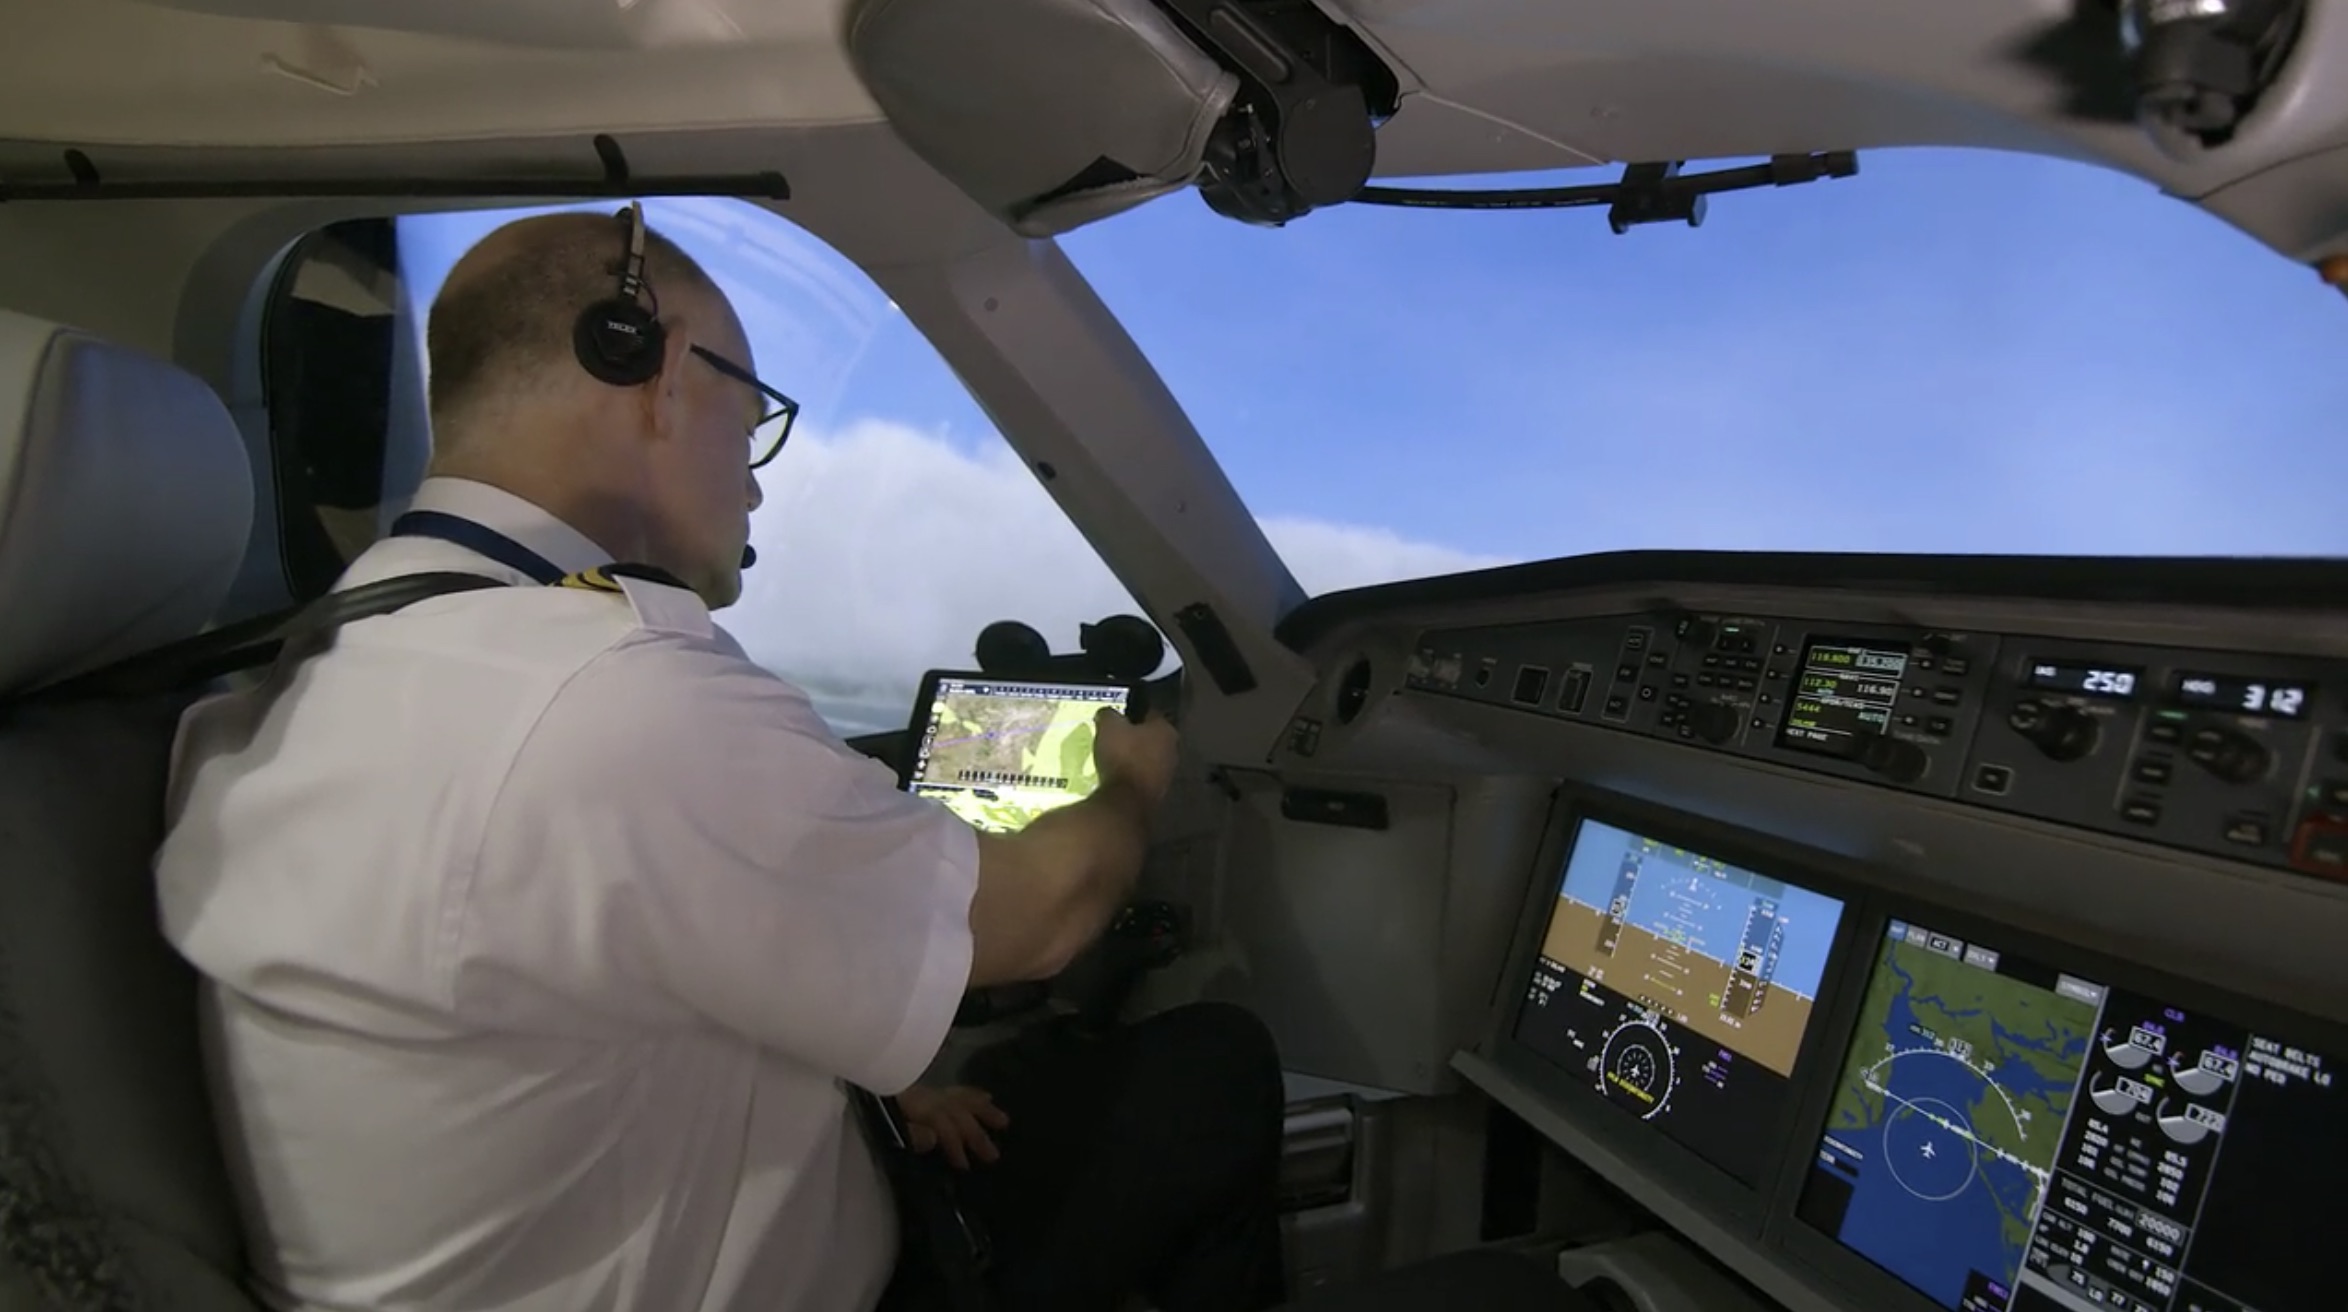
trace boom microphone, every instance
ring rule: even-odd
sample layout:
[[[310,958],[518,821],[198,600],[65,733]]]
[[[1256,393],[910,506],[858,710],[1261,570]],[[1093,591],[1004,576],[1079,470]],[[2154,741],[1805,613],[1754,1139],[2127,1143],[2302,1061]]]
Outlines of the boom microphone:
[[[754,565],[758,556],[754,547],[746,544],[742,552],[739,568],[746,570]]]

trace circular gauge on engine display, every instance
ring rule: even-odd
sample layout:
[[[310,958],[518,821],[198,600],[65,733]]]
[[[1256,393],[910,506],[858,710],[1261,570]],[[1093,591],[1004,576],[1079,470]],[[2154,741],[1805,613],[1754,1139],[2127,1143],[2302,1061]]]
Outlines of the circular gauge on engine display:
[[[1627,1019],[1617,1024],[1605,1037],[1598,1069],[1600,1092],[1610,1100],[1629,1109],[1645,1120],[1665,1111],[1676,1082],[1676,1053],[1669,1039],[1657,1026],[1643,1019]]]

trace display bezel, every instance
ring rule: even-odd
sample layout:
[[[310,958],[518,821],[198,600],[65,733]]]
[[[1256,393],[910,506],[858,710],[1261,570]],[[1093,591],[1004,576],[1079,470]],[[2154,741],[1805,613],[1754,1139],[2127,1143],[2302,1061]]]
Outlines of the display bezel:
[[[1769,1200],[1781,1193],[1791,1133],[1806,1103],[1804,1080],[1824,1053],[1844,1046],[1827,1028],[1840,1010],[1854,925],[1860,920],[1868,886],[1852,877],[1853,863],[1773,838],[1600,790],[1568,785],[1558,789],[1527,882],[1525,897],[1481,1051],[1489,1060],[1629,1162],[1657,1174],[1676,1193],[1751,1237],[1760,1235]],[[1809,1026],[1800,1046],[1784,1107],[1766,1133],[1773,1147],[1760,1158],[1751,1186],[1668,1135],[1608,1102],[1583,1079],[1516,1037],[1565,861],[1584,819],[1608,824],[1809,889],[1843,903]]]
[[[1832,1037],[1822,1067],[1830,1073],[1812,1080],[1797,1099],[1790,1155],[1769,1202],[1763,1243],[1805,1279],[1824,1282],[1877,1312],[1947,1312],[1940,1305],[1858,1251],[1798,1219],[1796,1210],[1831,1112],[1837,1084],[1853,1043],[1869,977],[1891,922],[1919,925],[2112,988],[2146,994],[2314,1049],[2348,1063],[2348,1026],[2193,979],[2135,965],[2128,959],[1929,898],[1877,889],[1866,898],[1860,916],[1846,919],[1846,928],[1864,932],[1864,938],[1845,947],[1835,979],[1835,1004],[1813,1019],[1814,1032]]]
[[[960,680],[1089,690],[1112,689],[1125,693],[1124,708],[1131,708],[1136,694],[1136,684],[1128,680],[1077,675],[1057,675],[1037,678],[1019,677],[972,670],[930,669],[922,676],[909,714],[896,771],[899,790],[910,790],[918,760],[921,737],[930,719],[942,684],[950,680]]]

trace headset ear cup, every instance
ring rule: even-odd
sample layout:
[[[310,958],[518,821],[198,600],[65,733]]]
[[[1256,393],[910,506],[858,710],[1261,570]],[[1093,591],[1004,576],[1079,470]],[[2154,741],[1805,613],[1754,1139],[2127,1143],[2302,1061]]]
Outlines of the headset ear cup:
[[[615,298],[592,304],[580,316],[574,327],[574,349],[583,368],[593,377],[613,386],[637,386],[649,381],[660,373],[665,349],[665,329],[645,307],[631,300]]]

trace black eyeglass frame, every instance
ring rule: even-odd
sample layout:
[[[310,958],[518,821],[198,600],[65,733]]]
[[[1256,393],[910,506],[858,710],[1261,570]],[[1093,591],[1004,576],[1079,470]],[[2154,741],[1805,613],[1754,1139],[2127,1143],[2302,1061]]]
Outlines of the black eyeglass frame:
[[[796,401],[760,380],[746,368],[699,344],[690,344],[688,350],[721,374],[754,389],[773,404],[774,408],[761,416],[750,428],[753,435],[760,428],[779,419],[781,423],[770,446],[761,454],[754,451],[748,468],[757,470],[778,457],[794,425],[800,409]]]

